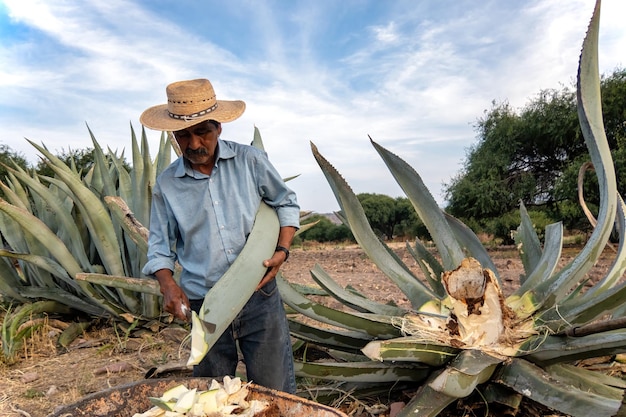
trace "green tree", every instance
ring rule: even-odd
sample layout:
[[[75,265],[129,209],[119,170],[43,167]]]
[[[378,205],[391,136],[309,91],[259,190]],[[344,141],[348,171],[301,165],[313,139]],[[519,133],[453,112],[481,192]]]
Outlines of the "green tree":
[[[386,195],[371,193],[363,193],[356,195],[364,210],[371,227],[382,237],[389,239],[393,238],[394,229],[398,222],[396,211],[396,204],[393,198]]]
[[[63,149],[58,153],[55,154],[63,163],[69,166],[75,166],[78,172],[82,172],[84,176],[94,164],[94,149],[89,147],[81,149],[69,149],[67,150]],[[54,172],[44,160],[39,160],[36,166],[36,170],[38,174],[53,177],[55,176]]]
[[[393,198],[386,195],[371,193],[362,193],[357,195],[372,229],[380,236],[385,239],[392,239],[397,237],[412,238],[418,237],[428,239],[430,238],[429,233],[417,215],[409,199],[404,197]]]
[[[342,224],[336,225],[327,217],[321,214],[314,214],[307,217],[302,221],[302,224],[309,224],[317,221],[318,223],[312,228],[301,233],[297,238],[297,239],[321,242],[329,242],[354,241],[354,238],[349,228]]]
[[[7,174],[6,166],[12,167],[14,163],[24,169],[28,169],[29,165],[25,157],[22,153],[15,151],[8,146],[4,144],[0,144],[0,179],[4,179]]]
[[[577,204],[576,180],[579,168],[583,162],[589,159],[577,119],[575,93],[572,88],[543,90],[522,109],[516,111],[507,103],[492,103],[492,107],[476,124],[478,143],[468,149],[463,168],[444,188],[447,202],[447,211],[460,218],[467,220],[471,219],[484,226],[489,220],[517,210],[520,200],[528,207],[535,207],[546,212],[549,217],[557,219],[567,218],[566,226],[579,224],[582,211],[573,209],[571,204]],[[603,78],[601,83],[604,119],[609,143],[613,151],[619,178],[623,178],[620,188],[622,195],[626,189],[626,175],[620,175],[626,168],[626,150],[624,146],[626,111],[626,70],[618,69],[610,76]],[[588,181],[589,187],[586,191],[592,204],[597,201],[598,195],[592,181]]]

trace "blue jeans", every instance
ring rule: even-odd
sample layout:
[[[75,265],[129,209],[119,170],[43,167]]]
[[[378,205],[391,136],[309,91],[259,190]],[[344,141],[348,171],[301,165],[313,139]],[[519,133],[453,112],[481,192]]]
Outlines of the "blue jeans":
[[[254,293],[241,311],[199,364],[194,366],[193,377],[209,377],[234,376],[238,362],[237,342],[242,353],[246,368],[247,380],[259,385],[290,393],[295,393],[296,387],[291,344],[288,324],[282,301],[276,282],[273,280]],[[190,300],[191,308],[199,313],[203,300]]]

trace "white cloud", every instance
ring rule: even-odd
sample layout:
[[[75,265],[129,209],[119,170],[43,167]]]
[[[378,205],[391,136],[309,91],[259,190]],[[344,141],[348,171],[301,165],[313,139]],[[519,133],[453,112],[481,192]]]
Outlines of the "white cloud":
[[[138,129],[138,117],[146,107],[165,101],[164,85],[175,80],[202,77],[211,78],[219,98],[246,100],[248,107],[242,119],[225,127],[224,137],[249,143],[255,125],[259,127],[269,153],[282,175],[302,174],[290,184],[298,191],[303,208],[327,212],[338,207],[309,149],[312,140],[357,191],[402,194],[367,138],[368,134],[415,167],[441,203],[441,185],[458,172],[465,149],[475,141],[472,125],[495,98],[520,106],[542,89],[569,83],[575,77],[578,54],[593,4],[591,0],[575,0],[566,3],[542,0],[519,3],[466,1],[434,3],[394,2],[366,17],[367,7],[380,7],[377,2],[299,2],[279,7],[270,2],[237,1],[223,5],[219,18],[206,4],[170,4],[171,9],[151,10],[149,3],[116,0],[73,2],[4,0],[11,18],[29,30],[0,46],[0,123],[4,126],[0,142],[34,155],[21,139],[24,135],[53,149],[89,146],[86,121],[102,145],[120,149],[130,147],[129,121]],[[600,53],[601,65],[609,71],[623,62],[626,38],[623,23],[626,1],[606,0],[603,4]],[[227,20],[251,22],[242,30]],[[156,148],[159,132],[149,132],[149,137]]]

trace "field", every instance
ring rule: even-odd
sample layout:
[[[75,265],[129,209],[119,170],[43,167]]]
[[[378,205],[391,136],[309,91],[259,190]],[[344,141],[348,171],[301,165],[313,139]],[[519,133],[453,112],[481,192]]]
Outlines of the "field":
[[[187,333],[183,328],[170,327],[163,329],[155,326],[153,330],[131,331],[127,328],[104,321],[95,324],[67,350],[59,350],[55,345],[55,337],[64,324],[52,319],[25,344],[21,357],[12,365],[0,364],[0,416],[20,416],[43,417],[54,411],[57,406],[71,403],[88,394],[144,378],[148,374],[185,376],[190,372],[185,367],[189,347],[183,340]],[[283,267],[283,273],[290,282],[315,286],[309,272],[315,264],[319,264],[343,286],[350,285],[373,299],[385,302],[392,300],[400,305],[408,306],[406,299],[357,246],[322,246],[309,244],[301,248],[294,249],[289,260]],[[502,247],[490,251],[502,278],[504,292],[509,293],[515,288],[522,268],[517,252],[514,247]],[[394,398],[380,404],[363,404],[349,399],[338,405],[350,415],[368,417],[380,410],[382,416],[389,416],[389,404],[404,398]],[[592,279],[610,267],[613,252],[608,248],[592,272]],[[392,248],[417,274],[422,275],[402,244],[393,244]],[[553,415],[533,404],[527,404],[522,415]],[[561,262],[566,263],[581,248],[569,248],[564,250]],[[484,410],[474,413],[461,410],[451,410],[449,415],[487,415]],[[339,303],[326,297],[325,304],[339,308]],[[601,361],[603,366],[608,366],[607,361]]]

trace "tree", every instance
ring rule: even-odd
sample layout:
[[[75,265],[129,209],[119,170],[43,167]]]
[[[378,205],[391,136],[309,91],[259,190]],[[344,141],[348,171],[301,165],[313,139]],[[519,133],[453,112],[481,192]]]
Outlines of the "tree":
[[[27,169],[29,166],[27,161],[24,155],[11,149],[8,145],[0,144],[0,181],[7,183],[6,179],[8,172],[5,166],[12,167],[16,164],[23,169]],[[0,197],[4,197],[4,192],[0,189]]]
[[[342,224],[337,225],[330,221],[329,218],[321,214],[314,214],[304,219],[302,223],[307,224],[317,221],[318,223],[312,228],[301,233],[297,238],[297,239],[321,242],[339,242],[349,240],[354,241],[354,238],[349,228]]]
[[[388,240],[398,237],[414,238],[417,237],[429,238],[428,232],[417,215],[409,199],[402,197],[393,198],[386,195],[371,193],[359,193],[357,197],[373,230],[380,236]]]
[[[398,221],[396,211],[395,202],[393,198],[385,195],[372,193],[363,193],[356,195],[364,210],[371,227],[382,237],[389,239],[393,238],[394,229]]]
[[[62,149],[60,153],[54,154],[66,165],[71,166],[75,166],[77,171],[82,173],[84,176],[94,164],[94,149],[89,147],[81,149],[67,149],[69,150]],[[45,161],[40,159],[35,167],[38,174],[51,177],[55,176],[54,172]]]
[[[22,153],[12,150],[8,145],[0,144],[0,179],[4,179],[7,174],[6,166],[12,167],[14,163],[24,169],[28,169],[28,163],[26,159]]]
[[[468,150],[463,168],[444,188],[448,212],[463,219],[472,219],[484,225],[486,221],[517,209],[521,200],[528,208],[534,206],[546,211],[554,218],[561,219],[566,212],[572,215],[571,204],[577,202],[576,189],[576,177],[581,163],[589,159],[578,123],[576,105],[575,92],[570,88],[543,90],[518,112],[507,103],[492,103],[492,107],[476,124],[478,143]],[[602,80],[603,111],[609,144],[614,151],[618,176],[626,167],[626,151],[622,147],[626,114],[626,70],[620,69]],[[624,184],[620,184],[620,193],[626,191],[626,177],[622,176]],[[597,192],[590,191],[590,197],[597,196]]]

